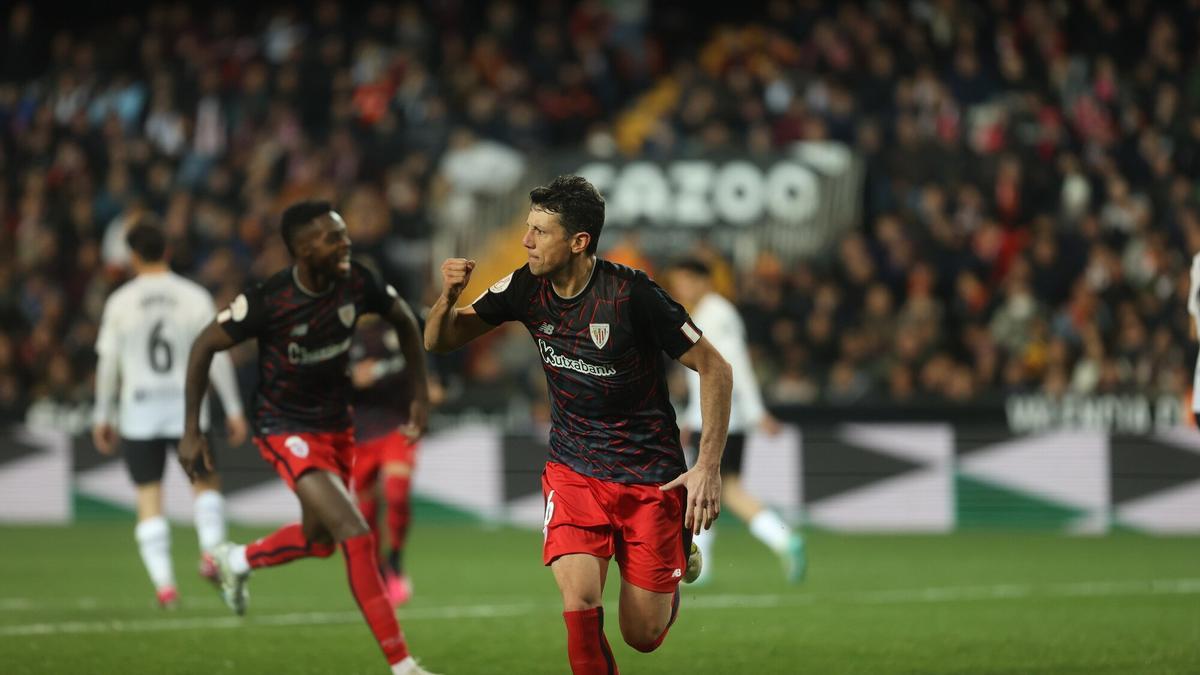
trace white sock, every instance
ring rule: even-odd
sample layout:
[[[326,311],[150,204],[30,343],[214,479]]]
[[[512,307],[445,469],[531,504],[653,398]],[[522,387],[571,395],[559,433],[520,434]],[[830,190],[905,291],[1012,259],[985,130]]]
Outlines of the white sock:
[[[209,551],[227,538],[224,510],[225,499],[217,490],[206,490],[198,495],[194,501],[194,521],[201,550],[205,552]]]
[[[168,521],[161,515],[139,522],[135,529],[135,536],[144,565],[156,589],[175,586],[175,582],[170,555],[170,531]]]
[[[768,509],[763,509],[749,523],[751,533],[775,552],[779,553],[785,550],[792,532],[789,526],[775,513]]]
[[[246,555],[246,545],[238,545],[231,549],[229,555],[229,561],[230,568],[234,573],[239,575],[248,574],[251,568]]]
[[[702,567],[700,576],[704,577],[708,575],[712,569],[713,561],[712,552],[714,543],[716,536],[716,528],[715,526],[707,530],[702,530],[698,535],[694,535],[692,540],[700,550],[702,557]]]
[[[415,659],[410,655],[403,660],[392,665],[391,668],[393,675],[409,675],[417,666]]]

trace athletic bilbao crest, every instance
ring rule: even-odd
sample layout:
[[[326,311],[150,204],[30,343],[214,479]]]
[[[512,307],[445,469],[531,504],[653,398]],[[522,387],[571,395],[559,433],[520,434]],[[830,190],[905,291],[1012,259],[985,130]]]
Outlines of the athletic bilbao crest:
[[[610,327],[608,323],[593,323],[589,325],[590,336],[597,348],[603,348],[608,342],[610,334]]]
[[[356,314],[354,304],[347,304],[342,306],[338,310],[338,316],[342,323],[348,328],[353,326]]]

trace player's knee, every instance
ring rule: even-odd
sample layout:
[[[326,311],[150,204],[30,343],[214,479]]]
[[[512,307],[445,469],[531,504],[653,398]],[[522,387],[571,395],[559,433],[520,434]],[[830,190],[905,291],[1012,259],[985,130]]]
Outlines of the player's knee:
[[[646,653],[656,650],[661,644],[669,627],[669,622],[651,621],[645,620],[641,617],[623,616],[620,625],[622,637],[629,646],[641,652]]]
[[[337,549],[336,543],[332,536],[325,530],[321,530],[313,536],[306,535],[306,547],[308,555],[313,557],[324,558],[331,556]]]
[[[621,630],[623,638],[627,645],[642,653],[649,653],[654,651],[662,644],[667,629],[665,625],[660,627],[656,626],[644,625],[633,627],[622,625]]]
[[[412,472],[412,468],[411,464],[404,462],[388,462],[383,465],[382,470],[385,476],[391,476],[406,477],[410,476]]]
[[[580,592],[582,593],[563,593],[563,599],[564,611],[580,611],[602,606],[602,598],[600,593]]]
[[[326,557],[332,554],[336,547],[336,540],[332,533],[318,521],[306,521],[302,522],[302,533],[308,545],[310,552],[321,557]],[[328,549],[328,553],[320,553],[317,551],[324,551]]]

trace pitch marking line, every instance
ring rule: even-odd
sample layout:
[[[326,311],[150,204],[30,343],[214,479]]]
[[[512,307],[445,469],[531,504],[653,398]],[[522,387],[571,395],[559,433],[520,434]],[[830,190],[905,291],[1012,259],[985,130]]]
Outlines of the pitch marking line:
[[[1136,581],[1111,581],[1079,582],[1043,585],[1021,584],[945,587],[799,595],[760,594],[756,595],[702,595],[687,598],[688,610],[712,610],[810,605],[828,602],[856,604],[900,604],[1003,600],[1052,597],[1080,598],[1136,595],[1167,595],[1200,594],[1200,578]],[[299,612],[240,617],[198,617],[139,620],[79,621],[23,624],[0,626],[0,637],[102,633],[163,632],[202,629],[232,629],[251,626],[343,625],[361,623],[360,612],[342,611],[338,612]],[[399,610],[400,621],[423,620],[495,619],[527,615],[539,610],[558,607],[557,603],[516,603],[508,604],[471,605]],[[36,609],[38,603],[24,598],[0,598],[0,609]]]

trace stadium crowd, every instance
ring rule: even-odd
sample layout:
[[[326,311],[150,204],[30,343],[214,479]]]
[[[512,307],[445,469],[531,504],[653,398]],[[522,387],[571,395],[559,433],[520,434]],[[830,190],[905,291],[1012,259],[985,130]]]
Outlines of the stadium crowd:
[[[765,254],[741,283],[738,297],[770,399],[776,403],[957,402],[997,400],[1009,393],[1188,395],[1195,352],[1185,311],[1191,253],[1200,250],[1197,172],[1200,167],[1200,72],[1195,40],[1200,29],[1200,3],[1111,2],[1075,2],[770,3],[770,19],[757,26],[721,31],[700,54],[699,67],[676,70],[689,84],[676,112],[654,138],[689,138],[711,150],[727,144],[751,148],[828,138],[854,146],[867,165],[863,229],[844,238],[828,261],[791,265]]]
[[[287,264],[275,222],[284,205],[303,197],[332,199],[346,216],[358,252],[369,255],[408,298],[420,299],[430,268],[428,203],[447,190],[448,179],[472,180],[471,172],[453,172],[470,150],[503,156],[580,143],[587,131],[612,116],[661,69],[653,44],[642,33],[645,11],[611,12],[599,3],[543,3],[535,15],[513,3],[377,3],[349,10],[329,0],[260,10],[226,5],[201,11],[185,2],[162,4],[77,30],[52,29],[49,10],[24,1],[8,6],[0,25],[0,419],[21,419],[32,401],[83,402],[90,398],[96,329],[104,297],[126,277],[122,234],[127,224],[150,212],[162,222],[170,237],[174,268],[211,288],[219,304],[228,302],[249,278],[263,278]]]
[[[145,213],[157,214],[170,236],[175,266],[228,301],[249,278],[264,277],[287,263],[274,223],[284,205],[304,196],[325,197],[342,206],[356,244],[415,302],[423,299],[430,270],[431,204],[444,197],[455,151],[475,149],[529,156],[564,149],[613,152],[612,119],[660,78],[672,77],[682,95],[641,140],[640,154],[665,157],[682,152],[769,152],[799,141],[838,140],[854,148],[866,165],[862,228],[847,235],[829,256],[806,262],[780,260],[765,250],[751,269],[737,271],[735,291],[769,403],[987,401],[1011,392],[1185,394],[1190,387],[1193,351],[1185,311],[1190,253],[1200,249],[1196,176],[1200,174],[1200,2],[1008,1],[767,2],[759,20],[719,26],[664,22],[647,1],[492,2],[375,3],[351,12],[330,1],[260,10],[226,6],[200,12],[183,3],[157,5],[84,30],[54,30],[31,2],[10,5],[0,31],[0,420],[21,420],[32,402],[83,403],[90,397],[96,327],[104,298],[124,277],[121,231]],[[526,367],[500,358],[448,361],[442,369],[466,368],[465,381],[501,381]],[[646,252],[659,270],[680,252]]]

